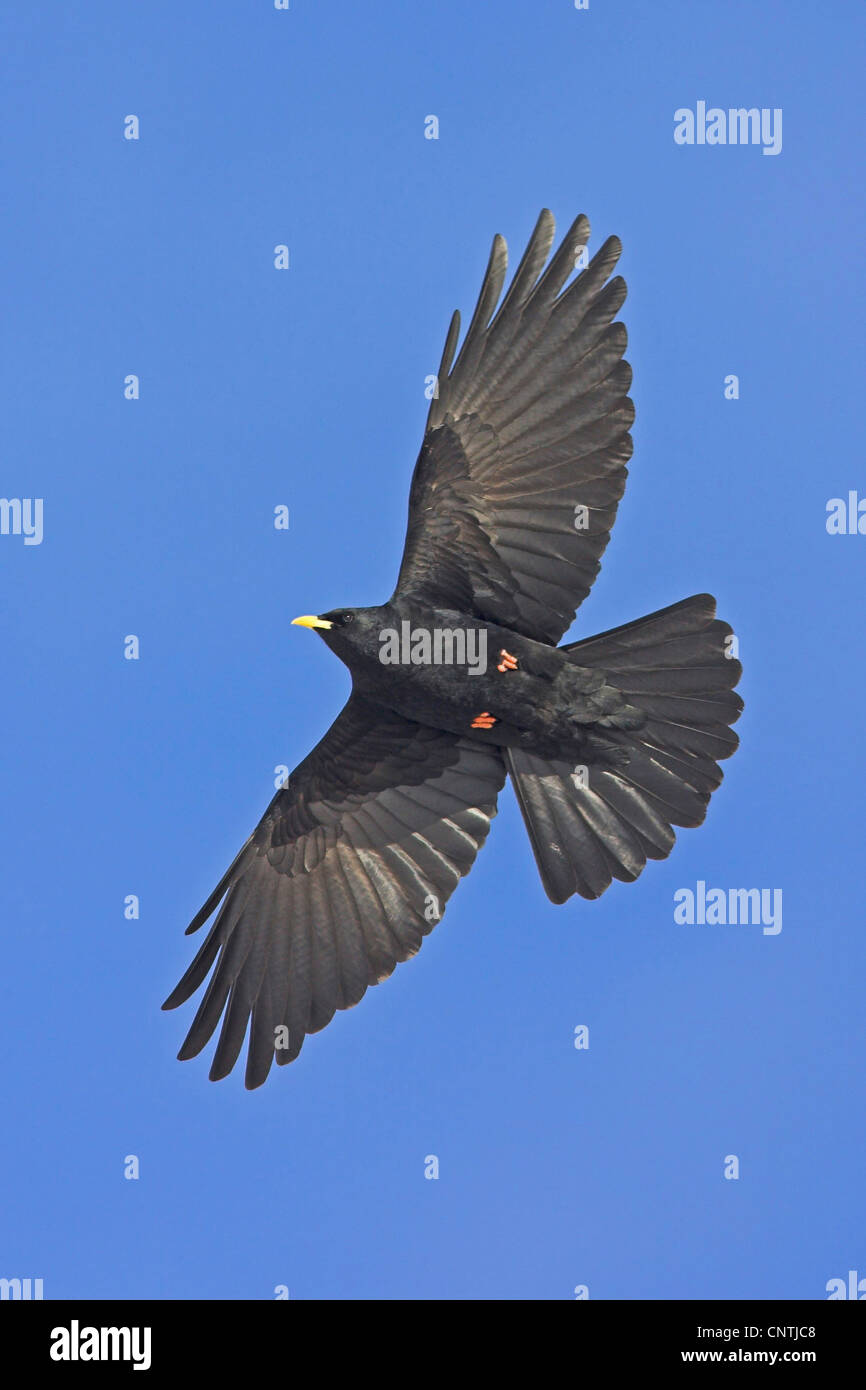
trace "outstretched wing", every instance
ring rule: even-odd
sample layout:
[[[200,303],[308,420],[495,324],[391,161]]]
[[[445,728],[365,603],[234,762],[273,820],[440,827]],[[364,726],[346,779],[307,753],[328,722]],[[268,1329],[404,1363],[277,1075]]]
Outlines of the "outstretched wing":
[[[330,730],[275,797],[257,828],[187,931],[195,931],[223,904],[194,961],[163,1007],[172,1008],[186,1001],[215,966],[179,1058],[196,1056],[224,1017],[209,1077],[215,1080],[227,1075],[237,1060],[251,1018],[246,1084],[251,1089],[264,1083],[274,1057],[283,1064],[297,1057],[305,1035],[322,1029],[338,1010],[357,1004],[369,986],[391,975],[396,963],[416,954],[461,876],[468,872],[488,833],[505,773],[499,750],[420,725],[379,708],[353,693]]]
[[[544,209],[499,310],[494,313],[505,278],[507,255],[505,240],[496,236],[476,309],[458,357],[451,367],[460,328],[459,312],[452,317],[410,495],[408,533],[395,596],[415,595],[427,603],[469,611],[540,641],[558,642],[594,581],[625,484],[634,410],[628,395],[632,372],[623,357],[628,337],[623,323],[613,321],[627,294],[622,277],[609,278],[622,250],[618,238],[611,236],[565,289],[590,234],[588,219],[579,216],[542,273],[556,231],[552,214]]]

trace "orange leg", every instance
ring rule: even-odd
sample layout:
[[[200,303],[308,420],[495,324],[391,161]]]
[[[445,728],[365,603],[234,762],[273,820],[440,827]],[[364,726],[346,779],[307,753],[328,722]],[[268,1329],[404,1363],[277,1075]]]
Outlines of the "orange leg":
[[[474,718],[470,728],[488,730],[493,727],[496,722],[498,722],[496,717],[487,712],[483,712]]]
[[[506,671],[518,669],[518,659],[504,649],[500,649],[499,656],[503,659],[497,666],[497,670],[501,673],[505,673]]]

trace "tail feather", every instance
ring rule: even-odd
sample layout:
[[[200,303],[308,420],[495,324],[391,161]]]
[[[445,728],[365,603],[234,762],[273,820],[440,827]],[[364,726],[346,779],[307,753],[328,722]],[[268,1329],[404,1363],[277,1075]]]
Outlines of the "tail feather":
[[[638,729],[617,729],[600,720],[607,741],[619,746],[626,758],[621,765],[575,767],[571,760],[542,758],[519,749],[507,749],[506,760],[546,892],[558,904],[576,893],[586,898],[598,897],[613,880],[634,881],[650,859],[665,859],[675,843],[674,825],[692,827],[703,822],[711,793],[723,779],[717,761],[733,754],[739,741],[730,728],[742,710],[742,701],[733,689],[741,674],[740,663],[729,654],[730,626],[715,618],[715,600],[700,594],[630,624],[561,648],[576,665],[598,670],[645,719]]]

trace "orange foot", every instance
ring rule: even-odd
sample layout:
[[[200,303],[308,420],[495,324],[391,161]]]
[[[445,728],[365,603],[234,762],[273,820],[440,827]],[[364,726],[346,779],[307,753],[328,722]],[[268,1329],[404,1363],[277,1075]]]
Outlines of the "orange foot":
[[[505,649],[501,649],[499,655],[503,659],[497,666],[497,670],[502,673],[511,670],[516,670],[518,667],[518,659]]]
[[[496,722],[498,722],[496,717],[487,712],[483,712],[474,718],[470,728],[488,730],[493,727]]]

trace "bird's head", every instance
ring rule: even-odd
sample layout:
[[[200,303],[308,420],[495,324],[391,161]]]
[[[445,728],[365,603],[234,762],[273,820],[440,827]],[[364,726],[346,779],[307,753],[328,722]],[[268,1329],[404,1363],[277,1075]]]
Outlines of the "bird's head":
[[[350,665],[352,656],[374,654],[378,652],[379,638],[382,622],[382,610],[375,608],[339,608],[320,615],[303,615],[292,620],[294,625],[306,627],[316,632],[331,650]]]

